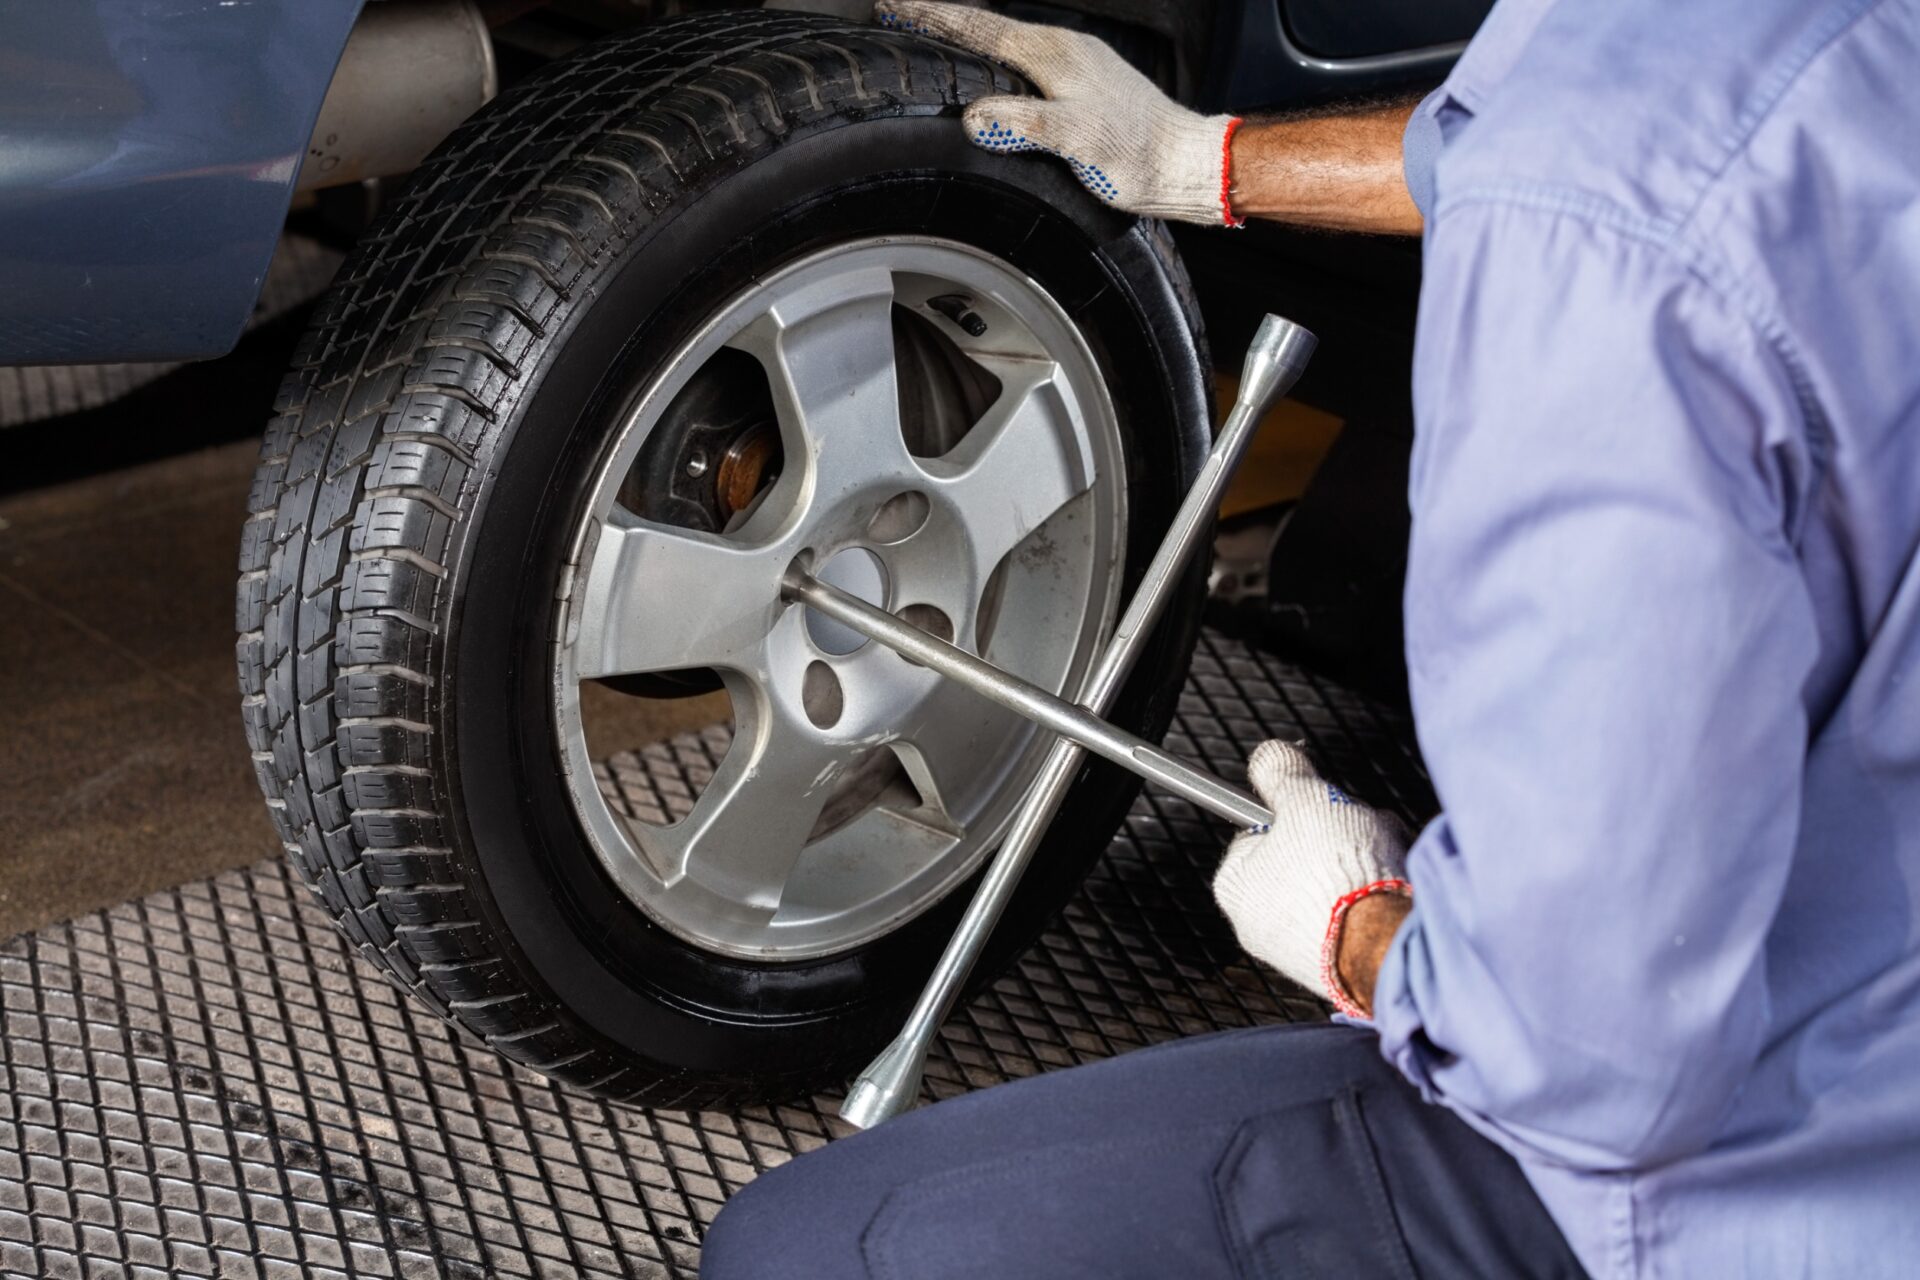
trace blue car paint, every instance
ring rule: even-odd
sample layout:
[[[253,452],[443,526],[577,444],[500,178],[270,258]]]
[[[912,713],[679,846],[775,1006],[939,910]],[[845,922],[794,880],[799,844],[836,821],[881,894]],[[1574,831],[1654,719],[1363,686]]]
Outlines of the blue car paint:
[[[194,359],[221,355],[236,343],[256,301],[322,101],[362,0],[0,0],[0,364]]]
[[[319,107],[364,0],[0,0],[0,364],[199,359],[222,355],[236,343],[257,299]],[[1304,51],[1289,36],[1279,0],[1220,0],[1209,69],[1197,104],[1209,110],[1285,109],[1340,96],[1428,87],[1449,68],[1458,47],[1410,48],[1429,19],[1426,0],[1380,0],[1381,47],[1407,50],[1375,56],[1330,59]],[[1447,0],[1466,11],[1491,0]]]
[[[1299,10],[1362,11],[1365,16],[1348,20],[1365,32],[1369,46],[1384,51],[1361,56],[1323,55],[1300,43],[1292,18],[1296,7],[1277,0],[1218,0],[1212,38],[1213,58],[1193,105],[1205,111],[1251,112],[1296,109],[1310,104],[1361,95],[1403,93],[1437,83],[1450,68],[1478,23],[1474,15],[1490,8],[1493,0],[1375,0],[1372,4],[1350,5],[1344,0],[1317,0]],[[1431,39],[1451,29],[1459,38],[1433,45]]]

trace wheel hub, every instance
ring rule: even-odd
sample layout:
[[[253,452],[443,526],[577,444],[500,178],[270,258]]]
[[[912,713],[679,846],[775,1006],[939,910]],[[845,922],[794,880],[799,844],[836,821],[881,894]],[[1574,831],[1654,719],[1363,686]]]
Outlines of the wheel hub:
[[[852,547],[839,552],[827,561],[817,575],[821,580],[878,607],[886,607],[887,586],[885,569],[878,556],[863,547]],[[806,614],[806,628],[809,638],[824,653],[835,656],[849,656],[868,643],[867,637],[843,624],[809,609]]]
[[[1125,479],[1115,419],[1098,366],[1066,313],[1027,277],[968,247],[934,240],[880,239],[830,249],[765,278],[729,303],[637,393],[612,437],[576,540],[555,634],[554,719],[570,793],[584,833],[617,885],[665,928],[705,948],[755,959],[800,959],[840,952],[895,929],[965,879],[996,841],[1046,749],[1030,725],[831,620],[780,600],[780,581],[798,560],[824,580],[1060,693],[1076,689],[1117,604],[1125,522]],[[615,815],[601,795],[580,714],[583,681],[630,689],[636,680],[713,672],[733,702],[733,745],[710,780],[695,778],[686,815],[661,825]]]

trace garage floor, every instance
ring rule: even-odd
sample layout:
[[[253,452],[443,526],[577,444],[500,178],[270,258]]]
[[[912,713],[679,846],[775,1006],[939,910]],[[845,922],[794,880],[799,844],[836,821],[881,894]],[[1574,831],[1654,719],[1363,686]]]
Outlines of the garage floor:
[[[431,1276],[692,1276],[702,1234],[728,1195],[756,1174],[842,1134],[831,1095],[779,1108],[696,1114],[620,1107],[571,1094],[502,1061],[403,997],[354,955],[278,859],[270,858],[26,933],[0,947],[0,1271],[8,1275]],[[1181,801],[1148,793],[1087,885],[1015,970],[949,1022],[929,1072],[930,1099],[1217,1028],[1320,1017],[1320,1008],[1241,956],[1207,889],[1225,834]],[[1209,634],[1182,703],[1172,749],[1228,773],[1258,739],[1281,734],[1308,737],[1342,781],[1370,799],[1412,811],[1426,805],[1424,786],[1397,719],[1270,658]],[[707,765],[706,738],[685,733],[653,750],[611,760],[603,784],[631,805],[664,804],[654,784]]]
[[[0,498],[0,806],[0,938],[89,909],[250,862],[278,846],[264,810],[242,737],[234,663],[233,591],[238,539],[258,445],[244,441]],[[648,741],[708,722],[712,708],[608,698],[632,723],[609,726],[625,743]]]
[[[585,1100],[511,1067],[413,1006],[355,958],[277,858],[241,742],[232,669],[231,563],[255,446],[246,440],[0,497],[0,939],[0,1079],[0,1275],[691,1276],[704,1230],[728,1194],[759,1172],[840,1134],[834,1097],[728,1115],[651,1112]],[[932,1098],[1205,1030],[1321,1016],[1319,1008],[1242,957],[1206,886],[1225,832],[1178,800],[1147,794],[1085,888],[1017,969],[949,1023],[928,1080]],[[1276,734],[1308,738],[1334,776],[1362,795],[1413,813],[1431,803],[1403,719],[1219,634],[1207,635],[1169,744],[1175,751],[1232,775],[1253,743]],[[711,762],[710,709],[693,703],[624,728],[620,737],[657,746],[608,760],[603,783],[616,803],[645,808]],[[1233,506],[1244,509],[1288,494],[1337,423],[1295,408],[1276,423]]]

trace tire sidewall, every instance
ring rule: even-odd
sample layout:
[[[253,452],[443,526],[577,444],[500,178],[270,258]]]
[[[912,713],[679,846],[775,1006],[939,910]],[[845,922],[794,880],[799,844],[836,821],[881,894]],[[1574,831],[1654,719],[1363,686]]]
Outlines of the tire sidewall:
[[[742,287],[800,257],[845,240],[888,234],[935,236],[975,245],[1031,275],[1078,323],[1112,388],[1128,470],[1128,588],[1137,580],[1204,449],[1205,409],[1194,410],[1199,372],[1189,320],[1141,225],[1096,203],[1053,163],[988,157],[968,144],[953,118],[931,107],[881,119],[832,121],[759,156],[744,156],[675,200],[680,212],[616,248],[579,287],[567,323],[552,334],[480,461],[490,483],[474,502],[450,570],[437,729],[461,859],[524,979],[617,1046],[670,1072],[693,1072],[777,1091],[782,1079],[807,1082],[860,1058],[892,1030],[954,927],[972,882],[886,937],[835,957],[761,965],[702,952],[670,934],[617,890],[579,829],[561,771],[550,706],[554,587],[594,469],[625,396]],[[1098,855],[1137,788],[1123,772],[1097,764],[1083,769],[978,970],[988,975],[1031,938]],[[1167,721],[1197,626],[1189,608],[1158,633],[1115,709],[1115,719],[1156,735]]]

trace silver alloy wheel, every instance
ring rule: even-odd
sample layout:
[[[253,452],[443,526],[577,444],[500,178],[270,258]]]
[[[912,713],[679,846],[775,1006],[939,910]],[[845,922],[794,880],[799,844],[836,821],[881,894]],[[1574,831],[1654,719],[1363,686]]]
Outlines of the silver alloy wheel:
[[[795,562],[969,648],[1053,690],[1076,689],[1115,613],[1124,558],[1125,472],[1116,418],[1096,362],[1070,318],[1037,283],[998,260],[957,242],[905,237],[851,241],[791,265],[737,296],[638,394],[603,458],[561,582],[552,681],[556,727],[570,795],[585,834],[613,880],[652,918],[679,937],[716,952],[756,959],[799,960],[846,950],[896,929],[971,873],[999,839],[1047,744],[1027,723],[888,651],[780,599],[780,579]],[[695,373],[726,349],[751,355],[765,374],[785,464],[777,479],[719,535],[642,520],[618,500],[650,433]],[[668,826],[616,815],[597,784],[582,722],[580,681],[702,668],[717,671],[733,703],[734,740],[688,815]],[[984,414],[942,457],[915,456],[903,417],[894,345],[900,312],[932,325],[999,388]],[[905,782],[876,793],[857,784],[880,765]]]

